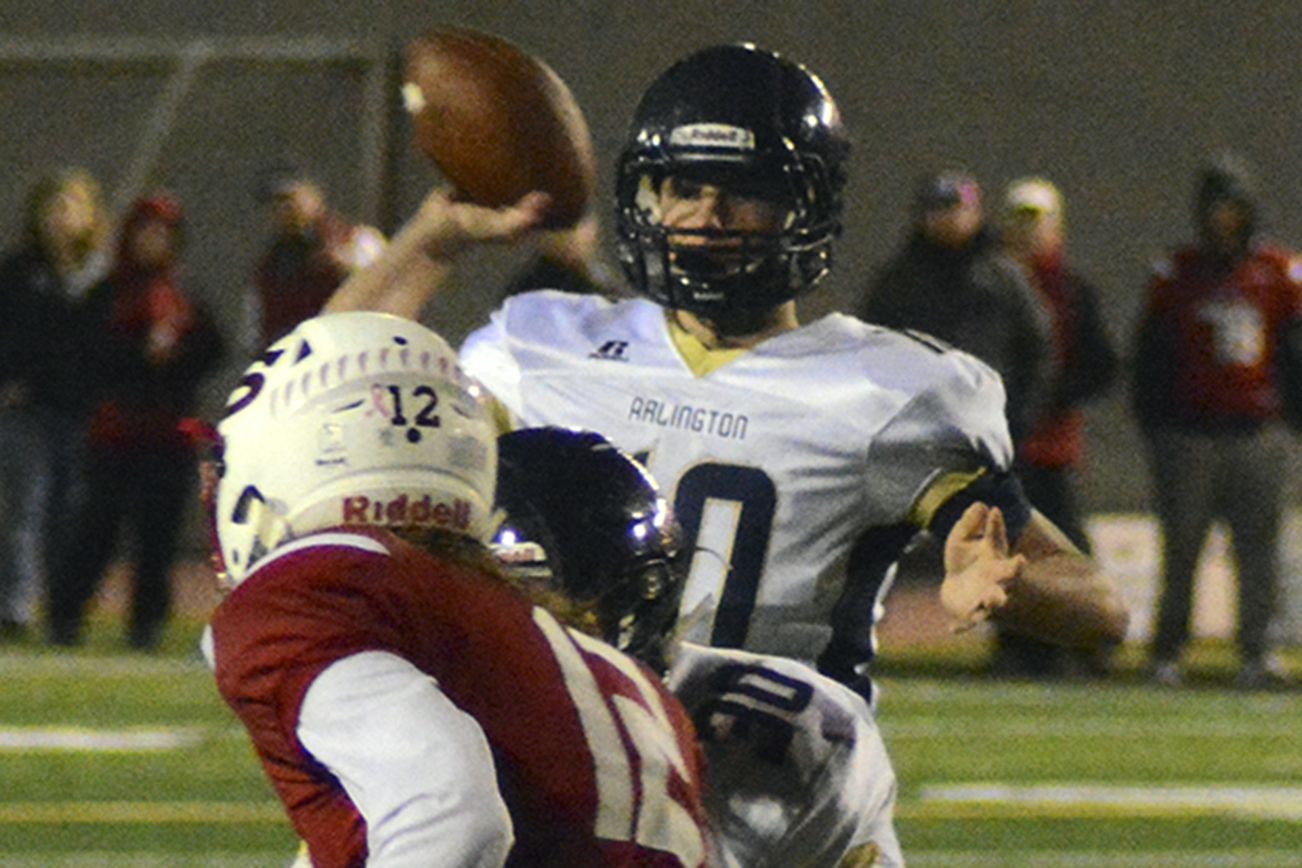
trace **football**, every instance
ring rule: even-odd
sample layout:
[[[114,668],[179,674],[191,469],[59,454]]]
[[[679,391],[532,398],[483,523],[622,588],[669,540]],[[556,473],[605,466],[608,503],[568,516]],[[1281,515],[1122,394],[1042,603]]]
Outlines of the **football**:
[[[432,29],[406,46],[402,101],[411,118],[414,142],[465,200],[492,207],[507,206],[534,189],[552,197],[543,228],[557,229],[574,225],[586,211],[595,186],[595,160],[589,127],[568,86],[545,62],[502,38],[468,29]]]

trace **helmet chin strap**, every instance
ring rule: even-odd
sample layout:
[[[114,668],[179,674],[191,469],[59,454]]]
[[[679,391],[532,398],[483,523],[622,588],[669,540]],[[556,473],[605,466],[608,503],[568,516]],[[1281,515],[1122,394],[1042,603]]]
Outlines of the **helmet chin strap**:
[[[785,305],[772,308],[729,308],[705,319],[722,338],[748,338],[762,335],[766,336],[775,329],[781,319],[780,309]]]
[[[684,309],[676,309],[672,313],[677,324],[698,339],[708,349],[746,349],[774,335],[799,327],[793,300],[765,308],[728,308],[707,315]]]

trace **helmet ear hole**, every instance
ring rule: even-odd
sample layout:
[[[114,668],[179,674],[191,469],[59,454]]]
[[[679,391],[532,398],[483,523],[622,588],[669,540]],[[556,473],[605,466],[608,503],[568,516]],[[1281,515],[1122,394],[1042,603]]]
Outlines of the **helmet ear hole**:
[[[255,486],[249,485],[241,491],[231,512],[230,521],[235,524],[246,524],[249,520],[249,514],[253,503],[258,502],[265,503],[265,498]]]

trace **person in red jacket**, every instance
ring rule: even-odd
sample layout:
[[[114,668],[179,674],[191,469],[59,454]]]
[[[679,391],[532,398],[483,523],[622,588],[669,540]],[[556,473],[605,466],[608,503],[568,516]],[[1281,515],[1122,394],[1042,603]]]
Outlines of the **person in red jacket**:
[[[1153,680],[1167,686],[1181,683],[1180,656],[1189,639],[1194,571],[1211,522],[1222,518],[1230,528],[1239,589],[1238,644],[1241,656],[1240,686],[1252,688],[1279,682],[1284,673],[1271,651],[1269,629],[1276,607],[1283,474],[1288,446],[1281,421],[1285,394],[1281,371],[1296,370],[1296,332],[1302,321],[1302,257],[1258,238],[1258,202],[1249,174],[1241,161],[1225,158],[1204,169],[1198,178],[1194,211],[1198,238],[1156,263],[1136,338],[1132,403],[1150,451],[1157,510],[1163,533],[1163,573],[1152,652]]]
[[[1120,363],[1100,313],[1097,290],[1067,260],[1067,236],[1063,197],[1056,185],[1042,177],[1022,177],[1006,185],[999,215],[1001,249],[1022,267],[1052,320],[1052,365],[1045,403],[1026,436],[1016,443],[1015,466],[1028,498],[1084,552],[1091,550],[1077,489],[1077,477],[1085,462],[1086,444],[1084,404],[1100,396],[1116,379]],[[1089,674],[1103,674],[1107,657],[1101,652],[1087,652],[1072,658],[1067,650],[1002,631],[998,633],[994,670],[998,673],[1037,676],[1064,675],[1077,668]]]
[[[196,409],[200,385],[221,359],[222,339],[211,319],[180,282],[179,263],[184,221],[179,201],[162,193],[137,200],[124,220],[117,259],[107,279],[91,290],[86,300],[94,372],[89,385],[96,396],[88,437],[87,496],[76,525],[80,537],[51,583],[49,625],[53,643],[72,646],[80,641],[83,614],[113,558],[120,528],[128,530],[135,542],[135,565],[127,641],[134,649],[151,650],[157,646],[170,611],[170,572],[194,483],[193,455],[177,424]]]
[[[351,222],[331,208],[321,184],[296,167],[280,167],[270,172],[258,193],[271,209],[272,237],[256,265],[254,279],[256,290],[253,307],[255,353],[274,342],[301,322],[319,313],[336,288],[355,270],[372,262],[384,245],[384,237],[372,227]]]

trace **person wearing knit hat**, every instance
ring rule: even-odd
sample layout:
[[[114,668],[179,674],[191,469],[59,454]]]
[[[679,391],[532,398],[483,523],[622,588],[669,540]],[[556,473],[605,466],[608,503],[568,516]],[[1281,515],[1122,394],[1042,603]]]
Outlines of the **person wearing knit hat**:
[[[1239,591],[1237,642],[1242,663],[1237,683],[1246,688],[1274,687],[1287,676],[1272,650],[1271,623],[1276,611],[1279,579],[1278,555],[1288,444],[1282,423],[1297,406],[1294,389],[1302,363],[1302,260],[1295,251],[1266,240],[1260,234],[1260,203],[1245,162],[1233,155],[1212,161],[1197,173],[1193,195],[1194,241],[1161,258],[1153,268],[1135,340],[1132,405],[1148,447],[1156,509],[1162,529],[1162,574],[1152,649],[1152,679],[1170,687],[1183,682],[1182,656],[1190,638],[1194,575],[1201,550],[1214,520],[1224,521],[1230,530]]]
[[[1019,266],[1000,251],[992,223],[987,218],[981,185],[970,172],[952,167],[921,176],[915,186],[910,229],[904,244],[878,272],[855,313],[866,322],[927,333],[976,356],[1001,374],[1007,393],[1008,423],[1015,443],[1026,433],[1042,407],[1050,370],[1051,326],[1047,312]]]
[[[931,335],[978,358],[999,373],[1006,392],[1005,414],[1016,455],[1045,409],[1054,368],[1052,323],[1047,308],[1020,265],[1000,249],[994,219],[989,220],[982,188],[973,174],[962,168],[946,168],[920,177],[914,188],[909,236],[866,289],[856,314],[869,323]],[[1058,675],[1064,667],[1063,649],[998,628],[989,671],[1000,677],[1045,677]],[[1028,489],[1028,502],[1040,506]],[[989,209],[991,218],[997,213],[997,202]]]

